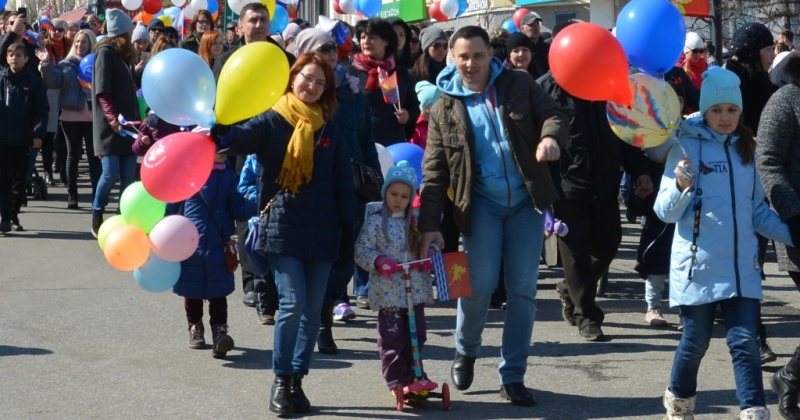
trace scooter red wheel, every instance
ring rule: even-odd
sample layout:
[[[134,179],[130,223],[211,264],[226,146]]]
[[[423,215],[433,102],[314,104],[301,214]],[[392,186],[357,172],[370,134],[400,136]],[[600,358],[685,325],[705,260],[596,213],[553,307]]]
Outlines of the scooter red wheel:
[[[404,388],[402,384],[398,384],[396,388],[395,387],[396,407],[397,411],[403,411],[404,405],[405,396],[404,393]]]
[[[451,406],[449,387],[447,383],[443,383],[441,389],[443,410],[447,411],[450,410]]]

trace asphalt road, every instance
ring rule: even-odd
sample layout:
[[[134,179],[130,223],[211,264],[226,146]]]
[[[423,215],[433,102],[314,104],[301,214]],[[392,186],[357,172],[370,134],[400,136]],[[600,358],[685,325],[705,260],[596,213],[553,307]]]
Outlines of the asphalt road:
[[[275,417],[267,410],[271,379],[272,327],[257,324],[254,310],[241,305],[241,289],[229,296],[229,325],[237,347],[223,360],[212,359],[210,350],[189,350],[182,299],[169,292],[155,295],[139,289],[130,273],[115,271],[105,261],[91,233],[87,183],[83,180],[80,210],[66,210],[66,189],[62,186],[51,188],[49,201],[31,201],[20,218],[27,231],[0,238],[0,419],[249,419]],[[542,419],[653,419],[662,417],[661,396],[668,382],[674,350],[681,334],[673,326],[656,330],[644,325],[644,284],[632,269],[639,232],[636,225],[625,223],[624,239],[610,275],[611,281],[607,297],[598,300],[606,313],[604,330],[611,340],[600,343],[584,342],[560,317],[560,305],[554,287],[562,272],[542,267],[539,284],[538,309],[526,382],[534,391],[539,405],[531,408],[515,407],[500,399],[497,369],[504,312],[491,310],[473,386],[466,393],[452,389],[452,410],[445,413],[435,399],[398,412],[381,376],[376,347],[375,313],[359,310],[356,321],[335,326],[334,334],[341,352],[335,356],[316,355],[303,386],[315,410],[306,417],[389,419],[407,417],[467,419],[531,418]],[[768,388],[768,377],[788,360],[799,340],[800,296],[787,276],[778,272],[774,259],[766,267],[764,318],[779,361],[765,367],[764,376],[768,402],[777,419],[776,397]],[[731,365],[722,327],[717,325],[712,343],[700,369],[697,419],[739,418]],[[428,309],[429,342],[423,354],[430,379],[450,382],[449,371],[453,353],[454,303],[436,305]],[[676,311],[670,309],[667,319],[677,323]]]

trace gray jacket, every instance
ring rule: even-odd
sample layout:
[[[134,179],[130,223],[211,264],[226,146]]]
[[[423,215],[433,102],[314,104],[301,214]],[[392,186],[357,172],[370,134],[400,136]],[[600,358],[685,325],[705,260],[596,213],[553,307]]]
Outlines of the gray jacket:
[[[82,110],[87,99],[78,79],[78,71],[81,60],[73,56],[69,56],[54,66],[48,62],[41,63],[40,69],[45,84],[48,89],[61,89],[58,100],[58,108],[76,111]]]
[[[788,83],[771,96],[762,113],[757,136],[757,165],[766,195],[778,215],[785,221],[800,214],[800,87]],[[800,271],[800,249],[776,243],[779,268],[785,271]]]

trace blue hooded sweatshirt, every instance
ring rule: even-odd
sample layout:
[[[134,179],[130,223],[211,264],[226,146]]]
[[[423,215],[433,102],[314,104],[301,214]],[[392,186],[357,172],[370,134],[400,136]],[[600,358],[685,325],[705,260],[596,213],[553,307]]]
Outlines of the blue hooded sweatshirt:
[[[497,100],[498,95],[494,86],[495,80],[504,69],[501,61],[494,56],[490,64],[491,75],[485,91],[478,93],[465,87],[455,65],[448,65],[437,78],[437,85],[444,93],[454,97],[461,97],[468,113],[475,142],[475,159],[478,171],[475,177],[474,193],[503,206],[514,207],[531,199],[511,152]]]

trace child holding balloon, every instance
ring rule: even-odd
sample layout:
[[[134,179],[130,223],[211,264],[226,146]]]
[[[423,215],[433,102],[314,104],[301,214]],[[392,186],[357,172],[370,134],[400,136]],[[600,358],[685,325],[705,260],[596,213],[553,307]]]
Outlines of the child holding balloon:
[[[742,419],[769,419],[764,393],[758,340],[759,300],[763,298],[756,232],[785,244],[793,244],[789,229],[765,202],[763,188],[754,164],[755,141],[752,133],[740,123],[742,100],[739,76],[728,70],[716,66],[703,74],[699,114],[694,114],[682,123],[678,145],[671,148],[654,209],[656,215],[666,223],[675,223],[670,270],[670,305],[679,307],[684,320],[684,331],[674,357],[671,379],[663,398],[668,418],[691,418],[695,406],[699,366],[710,342],[716,306],[722,307],[728,345],[730,349]]]
[[[199,233],[199,241],[197,249],[192,256],[181,262],[181,273],[178,281],[173,288],[173,292],[183,297],[190,336],[189,344],[190,348],[199,349],[205,348],[203,316],[203,300],[209,300],[209,321],[212,332],[214,358],[223,358],[234,346],[234,340],[228,334],[227,303],[226,296],[234,291],[234,272],[238,267],[238,261],[231,268],[226,262],[225,247],[230,245],[230,239],[234,231],[233,220],[246,221],[256,214],[256,205],[251,201],[247,201],[238,190],[238,179],[227,163],[226,156],[217,154],[214,160],[214,165],[208,179],[199,192],[182,203],[169,205],[168,212],[182,214],[194,223]]]

